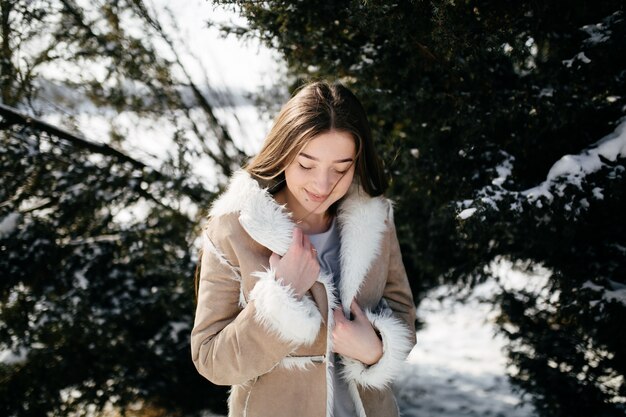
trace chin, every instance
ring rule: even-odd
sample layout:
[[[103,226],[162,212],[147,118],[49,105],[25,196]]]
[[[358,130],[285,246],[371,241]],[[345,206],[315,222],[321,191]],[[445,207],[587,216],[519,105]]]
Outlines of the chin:
[[[312,201],[307,200],[303,206],[310,212],[314,213],[315,214],[324,214],[328,209],[332,203],[329,204],[327,201],[320,204]]]
[[[308,211],[313,213],[316,214],[322,214],[326,212],[328,208],[328,207],[325,203],[318,207],[317,205],[313,204],[309,204],[306,206]]]

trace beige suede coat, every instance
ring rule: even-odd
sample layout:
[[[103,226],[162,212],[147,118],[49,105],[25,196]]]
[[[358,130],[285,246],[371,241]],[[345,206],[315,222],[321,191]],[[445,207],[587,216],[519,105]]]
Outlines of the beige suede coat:
[[[199,372],[215,384],[232,386],[229,401],[229,417],[330,417],[333,413],[333,370],[328,359],[332,352],[333,307],[342,306],[347,315],[352,301],[356,299],[383,341],[383,357],[370,367],[350,358],[341,358],[344,365],[341,377],[346,380],[359,417],[392,417],[400,415],[390,386],[415,342],[415,308],[396,236],[391,202],[383,197],[372,198],[355,184],[341,201],[337,216],[341,240],[340,257],[340,300],[336,299],[333,278],[322,273],[307,295],[298,300],[289,286],[283,285],[268,263],[272,251],[283,256],[290,245],[294,226],[289,213],[244,170],[235,172],[226,191],[211,207],[208,223],[203,233],[204,241],[196,315],[191,337],[192,359]]]

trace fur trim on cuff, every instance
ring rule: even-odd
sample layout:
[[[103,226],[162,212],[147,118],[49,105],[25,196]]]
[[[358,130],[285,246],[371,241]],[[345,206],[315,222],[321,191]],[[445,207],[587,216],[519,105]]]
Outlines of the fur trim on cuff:
[[[258,271],[252,275],[260,279],[250,293],[250,300],[254,300],[256,310],[255,317],[259,322],[272,330],[284,341],[298,344],[309,345],[314,342],[321,327],[322,317],[314,301],[305,295],[299,301],[290,285],[282,285],[282,280],[275,278],[275,271],[271,268],[264,272]]]
[[[381,335],[383,346],[383,355],[378,362],[370,366],[366,365],[359,361],[344,356],[342,374],[347,381],[352,381],[365,388],[381,389],[388,385],[398,374],[402,367],[405,360],[412,348],[411,339],[408,328],[397,318],[393,317],[390,310],[382,311],[379,315],[366,309],[365,313],[372,325]]]

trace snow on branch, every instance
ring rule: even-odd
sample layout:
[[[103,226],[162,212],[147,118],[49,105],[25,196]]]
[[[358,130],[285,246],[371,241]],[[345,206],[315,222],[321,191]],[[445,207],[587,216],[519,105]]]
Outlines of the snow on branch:
[[[94,142],[78,136],[65,130],[28,115],[23,114],[14,108],[0,103],[0,130],[5,130],[15,125],[32,129],[66,141],[78,148],[94,153],[112,157],[121,162],[130,164],[132,167],[144,174],[144,179],[148,177],[145,174],[149,174],[155,177],[157,181],[167,183],[174,180],[167,175],[162,173],[138,160],[131,157],[105,143]],[[202,193],[195,189],[182,184],[181,189],[189,198],[196,202],[203,201]]]
[[[508,209],[515,211],[522,211],[522,203],[534,203],[538,208],[542,208],[542,200],[549,204],[553,202],[556,196],[561,197],[565,196],[567,186],[573,186],[582,191],[588,176],[611,164],[607,162],[615,162],[621,158],[626,158],[626,117],[621,122],[614,131],[590,146],[577,155],[565,155],[554,164],[549,171],[545,181],[534,187],[521,191],[513,191],[505,189],[503,185],[512,172],[514,159],[512,155],[504,153],[506,159],[495,169],[499,177],[493,179],[491,184],[477,191],[476,198],[456,202],[458,212],[457,217],[464,220],[475,214],[478,210],[476,204],[499,211],[505,198],[513,201]],[[592,191],[592,197],[596,199],[603,199],[602,189],[596,186]],[[589,204],[584,198],[580,203],[584,206]]]
[[[591,291],[599,296],[599,300],[594,300],[594,305],[601,301],[605,302],[612,302],[619,303],[626,307],[626,285],[620,283],[612,280],[607,280],[607,287],[599,285],[591,281],[586,281],[581,288]]]
[[[589,37],[584,42],[585,44],[590,45],[595,45],[600,43],[605,42],[611,37],[612,33],[611,26],[616,23],[620,21],[623,13],[621,11],[617,11],[602,20],[602,22],[595,24],[586,25],[581,28]]]
[[[545,196],[551,201],[553,197],[549,190],[559,177],[566,177],[568,182],[575,185],[582,190],[582,183],[586,176],[597,171],[602,168],[606,163],[601,160],[603,159],[613,162],[620,158],[626,158],[626,119],[617,127],[615,131],[600,140],[587,149],[577,155],[565,155],[553,165],[548,173],[546,181],[537,186],[527,190],[522,191],[522,195],[526,196],[531,200],[535,200],[540,194]]]

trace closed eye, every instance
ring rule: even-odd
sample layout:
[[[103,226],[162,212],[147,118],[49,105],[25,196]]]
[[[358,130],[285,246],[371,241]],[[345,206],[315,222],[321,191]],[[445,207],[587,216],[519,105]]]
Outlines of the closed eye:
[[[300,163],[298,163],[300,167],[301,168],[305,170],[309,170],[312,168],[310,167],[306,167],[304,166]]]

